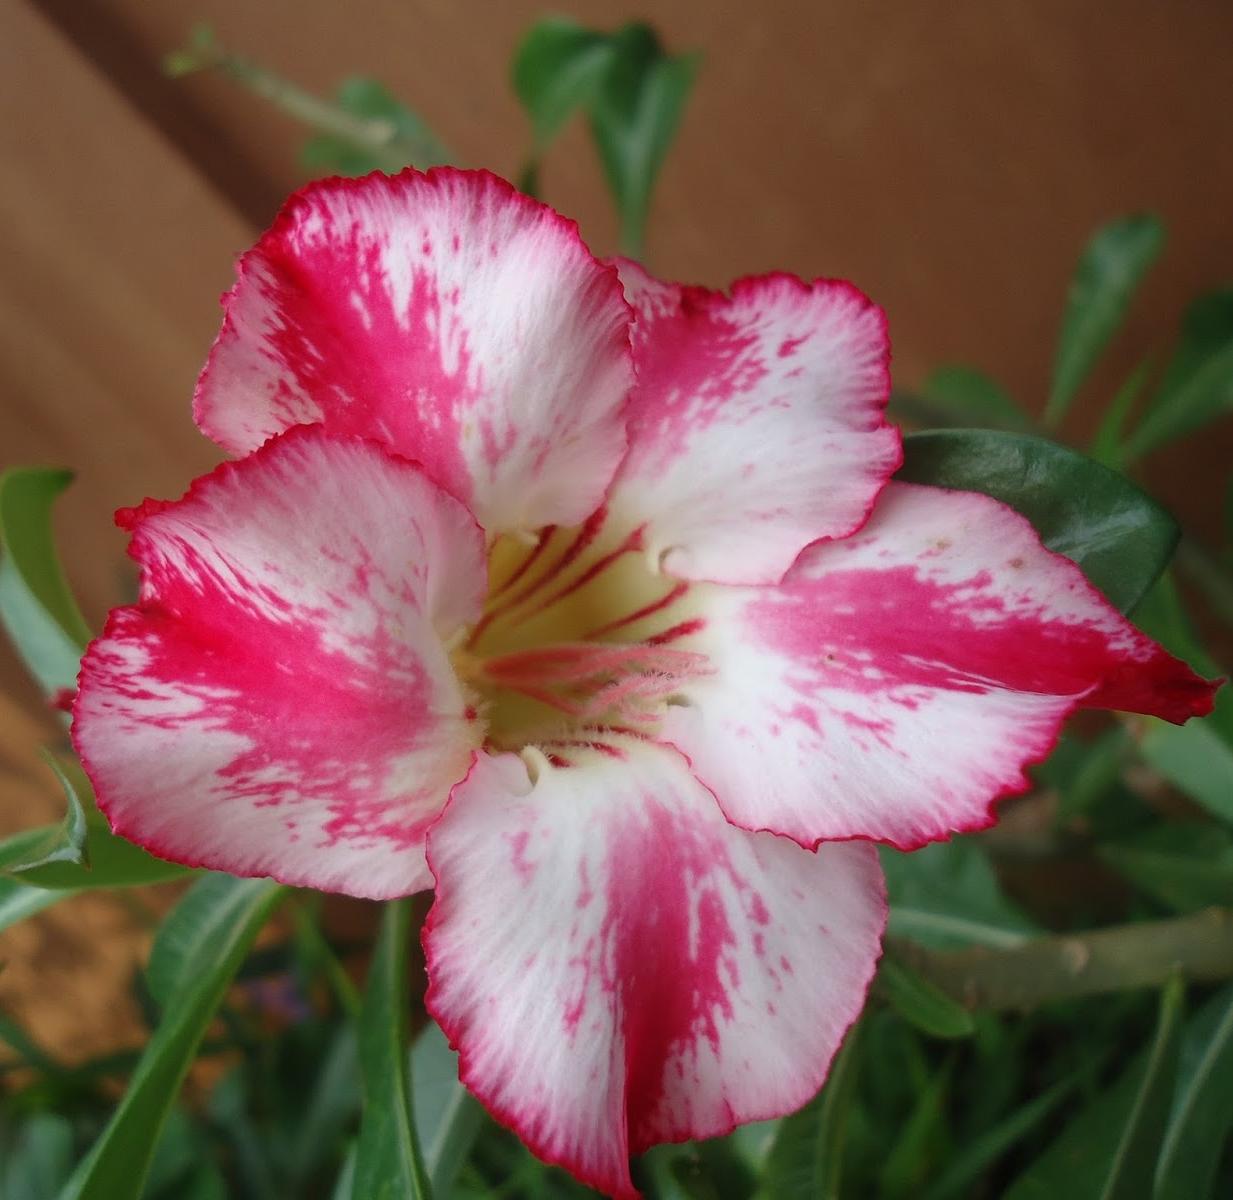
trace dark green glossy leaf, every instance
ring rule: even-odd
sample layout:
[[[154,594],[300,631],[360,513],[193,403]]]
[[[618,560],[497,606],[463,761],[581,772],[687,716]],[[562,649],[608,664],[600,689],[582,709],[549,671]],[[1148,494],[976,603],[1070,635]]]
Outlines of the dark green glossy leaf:
[[[1177,1065],[1183,991],[1180,979],[1174,979],[1163,991],[1155,1036],[1148,1052],[1139,1056],[1112,1088],[1103,1093],[1063,1131],[1060,1137],[1011,1187],[1003,1200],[1152,1200],[1153,1178],[1172,1097]]]
[[[945,365],[933,371],[921,387],[921,398],[940,418],[934,423],[942,426],[981,427],[1026,432],[1032,428],[1033,422],[999,383],[976,369],[960,365]]]
[[[1177,1086],[1157,1165],[1155,1200],[1201,1200],[1213,1196],[1213,1181],[1224,1146],[1233,1126],[1233,985],[1216,994],[1188,1023],[1183,1038],[1177,1073]]]
[[[209,876],[199,882],[165,921],[154,946],[163,964],[159,974],[164,1013],[118,1106],[102,1135],[63,1191],[58,1200],[135,1200],[140,1196],[158,1139],[199,1043],[226,990],[256,936],[286,889],[271,881]],[[229,917],[225,922],[203,919],[201,895],[210,895]]]
[[[948,1039],[968,1037],[975,1032],[975,1024],[971,1013],[913,970],[889,956],[884,956],[880,964],[876,984],[878,993],[908,1022],[929,1036]]]
[[[861,1048],[861,1027],[857,1024],[849,1031],[842,1048],[833,1063],[825,1085],[817,1097],[802,1109],[781,1122],[768,1156],[762,1185],[767,1196],[780,1200],[839,1200],[845,1133],[856,1090]]]
[[[1233,411],[1233,288],[1225,288],[1197,299],[1187,312],[1178,346],[1150,406],[1124,447],[1123,460],[1129,463],[1168,442],[1198,429],[1220,415]]]
[[[73,479],[71,473],[60,470],[15,467],[0,474],[0,616],[12,642],[36,680],[48,694],[75,687],[79,658],[91,635],[67,586],[55,549],[50,515],[55,500]]]
[[[1100,846],[1098,851],[1101,858],[1142,889],[1178,912],[1186,912],[1213,905],[1233,906],[1233,833],[1213,825],[1172,825],[1158,824],[1140,832]]]
[[[1052,386],[1045,413],[1045,422],[1051,428],[1060,423],[1084,379],[1121,322],[1140,281],[1161,250],[1164,240],[1164,228],[1156,217],[1146,214],[1117,219],[1096,232],[1082,253],[1070,286],[1055,361]]]
[[[411,1052],[412,1104],[426,1171],[431,1184],[432,1194],[439,1197],[449,1196],[459,1173],[485,1121],[484,1109],[460,1082],[458,1056],[449,1046],[445,1036],[435,1022],[429,1021],[416,1039]]]
[[[398,900],[385,904],[381,930],[366,986],[360,1019],[359,1044],[365,1099],[355,1166],[354,1193],[368,1200],[413,1200],[431,1195],[431,1189],[421,1156],[413,1116],[409,1074],[408,1029],[410,1007],[407,952],[410,940],[410,901]]]
[[[904,439],[905,462],[897,477],[908,481],[989,494],[1028,517],[1047,547],[1074,560],[1094,584],[1124,613],[1132,610],[1164,569],[1178,541],[1177,524],[1158,504],[1118,472],[1041,437],[989,431],[957,430],[913,434]]]
[[[613,57],[591,106],[591,126],[609,184],[621,216],[621,251],[635,258],[642,255],[646,222],[654,183],[675,133],[698,66],[696,56],[673,57],[664,52],[653,30],[645,24],[632,23],[612,36]]]
[[[978,945],[1007,949],[1021,945],[1039,932],[1029,919],[1002,895],[992,870],[981,848],[968,839],[956,838],[948,842],[934,843],[910,854],[880,847],[890,903],[889,933],[938,950]]]

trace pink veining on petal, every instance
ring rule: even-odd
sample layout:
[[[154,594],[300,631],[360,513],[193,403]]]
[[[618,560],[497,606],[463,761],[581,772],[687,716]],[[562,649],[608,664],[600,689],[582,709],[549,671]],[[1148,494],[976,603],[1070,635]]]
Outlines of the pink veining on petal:
[[[224,299],[225,321],[198,385],[194,408],[201,429],[232,452],[246,453],[280,430],[305,422],[376,439],[423,466],[438,484],[471,506],[487,529],[526,529],[581,520],[598,505],[625,447],[623,411],[631,378],[628,341],[629,312],[614,271],[592,259],[573,224],[489,173],[444,169],[313,183],[289,201],[270,230],[240,262],[237,283]]]
[[[634,1197],[626,1157],[659,1142],[725,1134],[737,1123],[791,1111],[816,1091],[845,1029],[859,1011],[877,956],[886,906],[872,846],[836,845],[812,854],[781,838],[733,829],[674,750],[607,733],[610,752],[580,745],[571,752],[571,767],[542,770],[532,784],[517,757],[481,755],[429,836],[429,855],[438,890],[425,935],[430,982],[427,1004],[461,1054],[462,1078],[499,1119],[511,1125],[536,1153],[612,1196]]]
[[[822,279],[810,285],[784,274],[739,280],[727,296],[702,289],[658,283],[634,264],[622,262],[622,278],[637,314],[632,341],[638,378],[629,409],[630,446],[608,501],[631,524],[646,523],[649,544],[672,575],[730,583],[767,583],[779,580],[803,547],[818,539],[845,536],[865,521],[876,495],[900,462],[900,436],[883,418],[889,391],[889,353],[884,315],[850,284]]]
[[[117,515],[133,533],[131,552],[143,568],[140,603],[116,610],[83,661],[73,737],[114,829],[171,860],[369,896],[403,895],[428,883],[423,838],[479,739],[476,716],[450,669],[436,629],[474,618],[482,602],[484,542],[469,513],[412,467],[373,444],[301,428],[197,481],[182,501],[148,503]]]
[[[670,709],[663,734],[682,748],[732,820],[745,828],[775,830],[811,847],[823,838],[874,837],[905,848],[991,823],[993,802],[1028,785],[1023,769],[1050,751],[1065,717],[1081,704],[1143,711],[1178,722],[1211,710],[1213,687],[1133,628],[1091,587],[1074,564],[1045,550],[1026,520],[988,497],[892,483],[865,528],[847,540],[811,547],[777,588],[712,590],[697,601],[709,624],[681,645],[709,656],[714,674],[689,680],[682,689],[687,706]]]

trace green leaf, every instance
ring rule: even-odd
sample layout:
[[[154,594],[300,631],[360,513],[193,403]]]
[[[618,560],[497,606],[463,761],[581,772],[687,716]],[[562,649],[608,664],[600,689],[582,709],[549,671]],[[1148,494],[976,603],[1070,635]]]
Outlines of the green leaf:
[[[515,56],[512,73],[514,90],[531,119],[537,149],[542,150],[574,113],[589,108],[614,57],[613,40],[604,34],[589,30],[566,18],[548,17],[537,22],[527,32]]]
[[[151,950],[146,972],[146,981],[150,994],[160,1007],[166,1009],[180,992],[191,987],[198,974],[198,963],[194,960],[202,945],[221,944],[227,934],[253,903],[253,888],[240,886],[241,881],[229,875],[211,872],[202,876],[182,898],[169,918],[163,922]]]
[[[766,1195],[777,1200],[837,1200],[841,1193],[842,1158],[849,1115],[855,1098],[862,1030],[857,1025],[852,1027],[831,1067],[827,1082],[817,1097],[802,1109],[781,1122],[767,1159],[762,1185]]]
[[[698,60],[695,56],[674,57],[665,54],[652,28],[642,23],[630,23],[612,36],[613,57],[591,106],[591,129],[621,217],[621,250],[635,259],[642,255],[646,222],[654,183],[677,128],[693,82]]]
[[[958,430],[912,434],[904,439],[905,461],[896,478],[940,487],[984,492],[1027,516],[1047,547],[1072,559],[1117,608],[1130,612],[1163,570],[1176,545],[1179,529],[1164,509],[1122,475],[1074,451],[1035,436],[988,431]]]
[[[937,950],[975,945],[1008,949],[1023,945],[1039,932],[1029,919],[1001,894],[994,874],[981,848],[968,839],[956,838],[948,842],[934,843],[910,854],[880,847],[890,903],[889,933]]]
[[[451,1194],[456,1180],[484,1123],[484,1109],[460,1082],[458,1057],[435,1022],[429,1021],[416,1039],[411,1052],[412,1109],[416,1116],[416,1126],[433,1195],[444,1197]]]
[[[139,1197],[159,1136],[203,1035],[236,971],[285,889],[271,880],[236,879],[212,875],[200,880],[165,921],[155,942],[155,952],[163,963],[159,977],[164,1013],[110,1122],[58,1200],[135,1200]],[[205,919],[201,897],[208,896],[228,915],[225,921]]]
[[[1135,404],[1147,383],[1151,367],[1151,360],[1146,360],[1137,365],[1119,388],[1113,399],[1107,407],[1091,446],[1090,453],[1093,458],[1109,467],[1119,467],[1123,462],[1122,440],[1124,427]]]
[[[1142,889],[1178,912],[1186,912],[1213,905],[1233,906],[1233,833],[1212,825],[1159,825],[1100,846],[1098,852],[1101,858]]]
[[[91,634],[71,595],[54,548],[51,513],[54,501],[73,479],[67,471],[33,468],[13,468],[0,474],[0,619],[28,669],[47,693],[75,688],[80,656]]]
[[[400,101],[379,80],[357,76],[345,80],[338,90],[336,100],[338,111],[368,123],[368,129],[384,132],[380,138],[368,137],[362,140],[342,132],[324,132],[310,139],[302,149],[301,158],[304,165],[315,171],[330,171],[349,176],[360,176],[375,170],[393,172],[408,164],[423,169],[450,161],[450,154],[423,118]]]
[[[1124,447],[1124,460],[1130,462],[1149,453],[1165,443],[1198,429],[1216,417],[1233,410],[1233,287],[1227,287],[1197,299],[1187,312],[1178,346],[1148,410]]]
[[[1157,1162],[1155,1200],[1199,1200],[1212,1195],[1213,1180],[1227,1138],[1233,1126],[1233,985],[1214,996],[1187,1024],[1179,1058],[1176,1091]]]
[[[925,1086],[919,1092],[906,1121],[895,1130],[894,1142],[879,1171],[880,1193],[886,1200],[914,1200],[947,1132],[948,1097],[955,1060],[950,1059],[932,1074]]]
[[[12,925],[56,903],[67,894],[30,886],[5,878],[0,878],[0,933]]]
[[[67,1178],[72,1165],[73,1131],[71,1122],[65,1117],[48,1113],[34,1113],[23,1121],[11,1146],[7,1150],[0,1165],[0,1196],[10,1200],[36,1200],[54,1195]]]
[[[933,1037],[950,1039],[967,1037],[975,1033],[975,1023],[970,1012],[931,983],[902,963],[888,956],[884,956],[879,967],[877,978],[878,992],[900,1016],[922,1032]]]
[[[70,857],[33,862],[40,853],[63,837],[65,826],[46,826],[14,834],[0,843],[0,870],[19,875],[21,882],[40,888],[68,893],[107,887],[141,886],[179,878],[189,873],[189,868],[156,858],[141,848],[111,833],[102,814],[96,809],[88,780],[78,766],[57,762],[52,765],[69,798],[70,811],[66,821],[74,838],[78,835],[79,814],[85,831],[79,862]]]
[[[88,865],[87,832],[87,820],[86,813],[73,782],[61,764],[45,750],[42,755],[64,790],[68,807],[64,820],[58,825],[43,830],[33,831],[37,839],[21,847],[20,834],[17,840],[11,838],[0,844],[0,868],[8,874],[17,875],[51,863],[63,862],[73,865]]]
[[[973,1186],[979,1177],[1043,1121],[1075,1087],[1074,1081],[1068,1080],[1056,1085],[1019,1108],[992,1128],[977,1136],[947,1163],[945,1171],[927,1191],[921,1200],[954,1200],[974,1194]]]
[[[386,903],[381,931],[369,974],[361,1012],[359,1036],[365,1099],[356,1158],[354,1193],[368,1200],[402,1200],[432,1195],[420,1151],[412,1112],[409,1074],[408,1025],[410,1006],[407,956],[410,939],[410,902],[404,899]]]
[[[1163,989],[1156,1032],[1149,1052],[1139,1056],[1112,1088],[1102,1094],[1066,1128],[1064,1132],[1006,1193],[1003,1200],[1151,1200],[1156,1163],[1170,1106],[1176,1070],[1183,988],[1177,977]]]
[[[1130,754],[1131,740],[1125,725],[1116,725],[1089,743],[1078,743],[1080,749],[1072,770],[1063,775],[1055,770],[1059,756],[1056,751],[1040,768],[1040,777],[1060,792],[1054,823],[1062,826],[1078,817],[1091,815],[1102,800],[1116,788]],[[1067,745],[1077,744],[1072,739]]]
[[[942,426],[981,427],[1026,432],[1032,428],[1032,421],[999,383],[976,369],[960,365],[945,365],[934,370],[921,386],[922,400],[942,418],[934,423]]]
[[[1056,427],[1065,415],[1077,391],[1099,355],[1121,323],[1134,292],[1164,243],[1164,228],[1156,217],[1145,214],[1118,219],[1098,230],[1083,251],[1070,286],[1054,367],[1053,380],[1044,418],[1048,428]]]
[[[1140,741],[1140,750],[1145,760],[1163,776],[1210,812],[1228,822],[1233,822],[1233,747],[1220,733],[1211,718],[1176,726],[1150,718],[1148,731]],[[1222,697],[1224,705],[1230,703]]]

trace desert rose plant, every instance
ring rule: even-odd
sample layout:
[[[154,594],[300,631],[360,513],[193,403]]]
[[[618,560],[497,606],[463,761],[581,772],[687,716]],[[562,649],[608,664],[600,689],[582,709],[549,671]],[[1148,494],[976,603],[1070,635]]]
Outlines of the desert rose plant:
[[[516,77],[538,132],[521,191],[489,172],[444,166],[365,172],[362,114],[310,105],[288,84],[273,94],[303,116],[335,112],[357,174],[305,186],[241,260],[192,404],[196,425],[230,457],[174,500],[150,500],[116,514],[140,573],[136,602],[116,608],[82,656],[36,657],[71,718],[71,738],[98,808],[66,767],[75,807],[58,865],[19,839],[17,904],[82,881],[84,847],[133,859],[117,885],[205,868],[157,942],[150,983],[164,1016],[119,1108],[61,1196],[137,1196],[182,1075],[258,930],[294,887],[389,902],[362,999],[337,981],[364,1080],[363,1118],[336,1196],[477,1195],[479,1110],[428,1154],[408,1075],[410,895],[432,893],[422,926],[426,1013],[441,1030],[446,1066],[492,1118],[559,1173],[525,1189],[591,1187],[607,1195],[838,1195],[841,1136],[825,1103],[813,1121],[824,1176],[784,1174],[802,1109],[820,1090],[873,985],[910,1026],[942,1037],[970,1036],[1016,968],[953,980],[935,937],[879,963],[892,899],[911,851],[992,826],[998,800],[1030,790],[1077,709],[1116,710],[1179,725],[1211,713],[1218,685],[1123,616],[1150,588],[1173,546],[1167,517],[1121,475],[1033,435],[983,432],[930,434],[907,445],[891,419],[890,337],[884,312],[851,283],[777,273],[741,278],[723,293],[659,280],[633,257],[597,258],[571,222],[532,196],[539,156],[569,111],[586,108],[636,254],[653,180],[693,72],[634,27],[611,38],[548,22],[527,40]],[[769,1149],[731,1137],[732,1175],[711,1150],[687,1167],[654,1147],[725,1137],[759,1121]],[[645,103],[663,119],[632,172],[620,121]],[[177,67],[221,66],[251,83],[265,77],[205,36]],[[1044,951],[1034,1003],[1071,994]],[[1165,990],[1158,1041],[1174,1037],[1181,997],[1177,981]],[[423,126],[393,125],[380,153],[432,139]],[[1059,417],[1085,369],[1081,357],[1051,406]],[[939,385],[919,402],[946,406],[958,393]],[[53,633],[66,625],[33,586]]]

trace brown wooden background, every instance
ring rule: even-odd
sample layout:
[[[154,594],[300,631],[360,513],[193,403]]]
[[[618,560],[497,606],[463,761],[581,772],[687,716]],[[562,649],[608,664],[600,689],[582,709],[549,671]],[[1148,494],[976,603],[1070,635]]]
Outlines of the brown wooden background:
[[[889,309],[898,382],[909,386],[939,362],[966,360],[996,374],[1027,404],[1039,406],[1046,388],[1060,306],[1075,254],[1094,224],[1124,211],[1151,208],[1168,220],[1171,242],[1110,361],[1088,391],[1098,401],[1142,352],[1166,344],[1187,298],[1233,276],[1233,4],[1226,0],[780,0],[666,0],[634,6],[614,0],[557,0],[551,7],[605,28],[639,15],[656,21],[670,47],[702,50],[705,62],[653,212],[650,265],[667,276],[712,284],[770,268],[850,277]],[[164,80],[157,62],[204,19],[227,45],[324,94],[354,72],[377,75],[428,118],[466,163],[514,172],[527,132],[506,80],[518,35],[545,7],[535,0],[160,0],[0,0],[0,463],[67,463],[81,474],[60,515],[64,551],[88,616],[96,623],[127,587],[122,541],[109,514],[147,494],[171,496],[218,457],[189,421],[189,390],[218,322],[216,296],[229,282],[232,262],[298,181],[299,127],[218,77]],[[34,754],[51,727],[6,649],[0,649],[0,830],[41,819],[54,808]],[[1152,482],[1189,520],[1209,529],[1233,446],[1227,426],[1160,456]],[[576,217],[597,251],[613,249],[614,223],[582,130],[574,130],[553,153],[544,180],[549,200]]]

